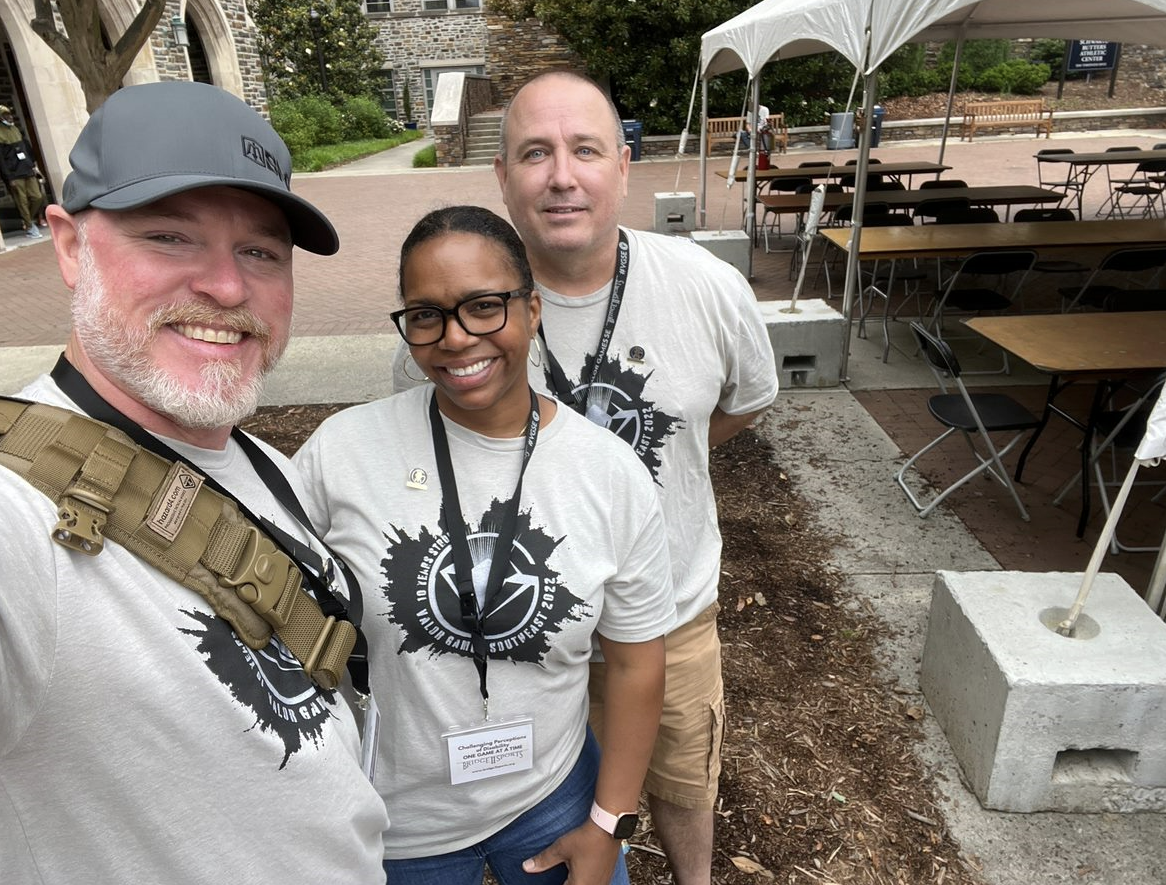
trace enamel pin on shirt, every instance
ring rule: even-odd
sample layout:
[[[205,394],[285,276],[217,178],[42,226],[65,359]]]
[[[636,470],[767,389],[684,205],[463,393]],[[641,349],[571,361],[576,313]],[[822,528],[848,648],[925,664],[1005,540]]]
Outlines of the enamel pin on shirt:
[[[407,488],[421,490],[429,490],[427,485],[428,477],[427,472],[423,469],[418,467],[412,469],[405,484]]]

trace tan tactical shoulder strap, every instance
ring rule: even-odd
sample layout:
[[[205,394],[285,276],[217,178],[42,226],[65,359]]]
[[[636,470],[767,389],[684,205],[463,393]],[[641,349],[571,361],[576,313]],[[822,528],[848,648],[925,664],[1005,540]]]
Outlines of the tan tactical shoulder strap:
[[[241,512],[234,501],[203,484],[203,477],[182,462],[172,462],[139,446],[118,429],[66,409],[0,397],[0,462],[57,503],[59,520],[50,535],[57,543],[85,555],[98,556],[106,538],[126,548],[167,575],[200,594],[250,648],[261,649],[275,632],[314,682],[329,690],[337,686],[357,637],[352,623],[324,615],[316,601],[302,589],[302,575],[295,563]]]

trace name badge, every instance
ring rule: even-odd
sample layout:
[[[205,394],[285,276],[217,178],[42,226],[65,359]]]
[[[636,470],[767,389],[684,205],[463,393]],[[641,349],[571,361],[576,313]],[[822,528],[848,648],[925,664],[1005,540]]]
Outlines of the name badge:
[[[456,785],[529,770],[533,767],[533,719],[529,716],[516,716],[509,719],[489,721],[476,726],[451,729],[441,735],[446,745],[451,785]]]

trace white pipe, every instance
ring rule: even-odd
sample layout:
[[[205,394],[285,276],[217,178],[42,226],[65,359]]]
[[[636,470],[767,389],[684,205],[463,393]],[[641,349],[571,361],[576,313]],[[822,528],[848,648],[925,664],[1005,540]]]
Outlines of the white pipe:
[[[1056,633],[1065,636],[1072,636],[1076,622],[1083,608],[1108,547],[1110,540],[1113,536],[1141,462],[1135,460],[1131,466],[1120,489],[1094,549],[1076,599],[1065,619],[1056,626]]]

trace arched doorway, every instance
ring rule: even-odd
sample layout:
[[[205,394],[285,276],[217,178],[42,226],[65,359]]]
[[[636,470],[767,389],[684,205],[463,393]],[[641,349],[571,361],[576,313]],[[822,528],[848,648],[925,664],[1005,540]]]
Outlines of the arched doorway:
[[[187,50],[192,81],[214,85],[214,81],[203,41],[197,24],[191,16],[187,15],[185,21],[189,42]]]

